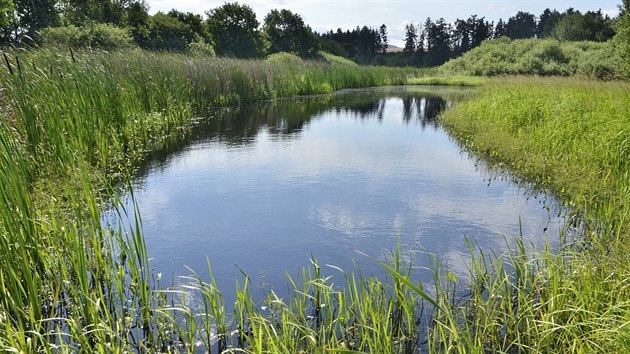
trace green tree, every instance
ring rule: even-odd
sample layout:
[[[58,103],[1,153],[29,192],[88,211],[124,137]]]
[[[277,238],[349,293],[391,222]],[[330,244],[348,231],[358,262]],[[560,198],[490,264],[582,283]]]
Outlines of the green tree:
[[[291,11],[283,9],[284,10],[273,10],[264,18],[263,33],[269,43],[269,53],[286,52],[292,52],[297,54],[302,57],[311,57],[317,54],[320,46],[319,39],[309,26],[306,26],[300,15],[292,13]]]
[[[22,42],[25,36],[35,38],[37,31],[44,28],[57,26],[60,22],[57,4],[57,0],[13,0],[15,15],[12,31],[12,35],[15,42]]]
[[[388,35],[387,26],[384,24],[382,24],[379,29],[380,45],[380,53],[384,53],[383,54],[387,52],[388,44],[389,44],[388,39]]]
[[[505,22],[501,19],[499,19],[495,28],[493,38],[499,38],[505,36],[507,36],[507,30]]]
[[[130,4],[127,9],[127,19],[126,17],[127,24],[130,28],[130,32],[135,42],[142,47],[149,47],[150,27],[150,17],[148,13],[148,6],[142,1],[137,1]]]
[[[611,39],[615,33],[613,29],[612,20],[606,16],[603,16],[601,11],[594,12],[590,11],[582,14],[578,11],[568,14],[564,14],[553,30],[554,37],[560,40],[575,41],[595,41],[602,42]]]
[[[538,38],[546,38],[552,36],[554,28],[555,28],[558,22],[562,17],[560,13],[555,9],[552,11],[548,8],[543,11],[543,12],[540,16],[537,24],[537,28],[536,33]]]
[[[485,40],[491,38],[492,30],[492,24],[486,21],[484,17],[480,18],[474,15],[467,20],[468,24],[468,27],[471,32],[470,37],[470,49],[478,46]]]
[[[416,50],[417,44],[417,31],[416,27],[412,24],[407,24],[405,27],[405,45],[403,49],[403,52],[413,52]]]
[[[84,26],[89,24],[102,23],[108,23],[121,26],[120,25],[124,24],[125,9],[126,1],[114,0],[62,0],[60,4],[63,22],[67,25]]]
[[[14,19],[15,8],[12,0],[0,0],[0,45],[10,43],[12,38],[12,30]]]
[[[530,13],[520,11],[514,16],[510,17],[506,25],[506,35],[511,38],[514,39],[531,38],[535,36],[536,32],[536,23],[535,16]]]
[[[165,50],[182,52],[186,50],[187,46],[198,39],[197,34],[187,24],[182,22],[175,17],[159,12],[150,18],[148,47],[157,50]]]
[[[431,49],[428,53],[428,64],[431,66],[437,66],[442,64],[448,60],[450,55],[450,27],[443,18],[441,18],[432,24],[430,30],[428,31],[429,35],[427,38],[428,45]]]
[[[176,10],[170,10],[167,15],[175,18],[182,23],[186,25],[200,38],[209,43],[211,42],[211,37],[206,28],[203,22],[203,19],[201,15],[188,12],[184,13]]]
[[[429,52],[431,51],[431,45],[428,41],[428,38],[431,37],[431,28],[433,27],[433,23],[430,17],[428,17],[425,21],[421,37],[420,46],[424,45],[426,41],[426,51]]]
[[[359,63],[367,63],[371,62],[374,57],[380,49],[380,37],[377,30],[375,30],[366,26],[360,27],[362,28],[357,27],[355,31],[356,35],[355,45],[356,49],[356,56]]]
[[[471,48],[471,38],[472,28],[470,25],[469,21],[457,19],[452,32],[451,37],[453,44],[453,51],[454,56],[457,56],[463,54]]]
[[[206,24],[215,45],[215,50],[218,55],[229,56],[240,58],[251,58],[262,57],[265,52],[264,42],[260,32],[258,31],[259,23],[254,12],[250,6],[236,3],[227,3],[206,13],[208,17]]]

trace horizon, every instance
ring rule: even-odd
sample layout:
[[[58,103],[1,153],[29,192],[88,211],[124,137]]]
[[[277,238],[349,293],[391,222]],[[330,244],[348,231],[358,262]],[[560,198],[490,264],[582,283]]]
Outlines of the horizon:
[[[529,12],[538,17],[546,8],[563,12],[569,8],[583,12],[601,10],[606,16],[615,17],[619,14],[620,1],[605,0],[601,1],[538,1],[466,0],[435,0],[421,1],[399,0],[381,1],[369,0],[365,1],[351,0],[310,0],[302,1],[280,0],[239,1],[239,3],[250,5],[256,14],[258,21],[262,23],[265,15],[274,9],[286,9],[300,15],[315,32],[322,33],[340,28],[345,31],[364,26],[378,28],[384,23],[387,27],[390,44],[396,46],[404,45],[404,33],[406,24],[422,24],[429,17],[434,20],[443,18],[451,24],[457,19],[464,19],[476,15],[496,24],[499,19],[506,21],[520,11]],[[165,13],[173,9],[183,12],[191,12],[205,16],[205,12],[231,1],[197,0],[180,0],[174,6],[172,1],[162,0],[147,0],[150,15],[161,11]]]

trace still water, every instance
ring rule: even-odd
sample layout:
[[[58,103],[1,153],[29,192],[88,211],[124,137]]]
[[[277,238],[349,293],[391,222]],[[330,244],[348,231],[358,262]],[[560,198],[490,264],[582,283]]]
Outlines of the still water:
[[[345,91],[334,95],[277,101],[223,110],[208,118],[199,121],[190,137],[154,155],[140,171],[135,181],[135,198],[142,216],[144,234],[153,269],[169,280],[191,273],[183,265],[191,267],[208,280],[206,257],[211,261],[217,282],[228,303],[241,269],[252,279],[255,291],[261,294],[270,289],[286,289],[286,274],[296,274],[301,267],[308,266],[311,257],[346,270],[354,270],[353,259],[364,274],[382,276],[383,272],[375,262],[359,254],[355,250],[383,259],[400,243],[406,260],[413,263],[415,278],[431,282],[431,254],[436,255],[457,276],[466,277],[467,238],[484,248],[499,252],[505,248],[505,235],[517,235],[521,220],[524,239],[535,244],[556,238],[563,221],[547,210],[544,197],[533,198],[530,191],[505,179],[496,179],[484,166],[464,152],[436,122],[436,116],[468,94],[435,88],[385,88]],[[338,271],[331,268],[326,273],[340,276],[338,283],[344,283]]]

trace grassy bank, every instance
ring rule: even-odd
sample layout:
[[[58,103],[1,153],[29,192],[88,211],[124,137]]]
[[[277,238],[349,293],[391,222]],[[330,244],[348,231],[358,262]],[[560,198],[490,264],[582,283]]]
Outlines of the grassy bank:
[[[577,79],[506,78],[493,81],[485,86],[476,99],[464,103],[444,114],[443,123],[466,147],[538,187],[557,195],[579,214],[585,233],[585,239],[567,241],[560,250],[553,252],[547,247],[528,257],[523,244],[502,255],[479,254],[473,261],[471,268],[471,297],[452,306],[445,306],[438,316],[432,342],[437,349],[466,351],[537,352],[627,352],[630,348],[630,283],[630,263],[628,257],[628,205],[630,194],[629,162],[630,140],[630,84],[617,82],[599,82]],[[440,299],[449,299],[447,286]]]
[[[630,191],[630,158],[630,84],[620,82],[600,82],[587,80],[554,78],[543,79],[521,77],[495,80],[485,86],[476,100],[467,102],[445,115],[443,124],[470,148],[541,188],[550,190],[574,210],[592,222],[588,227],[596,227],[597,235],[616,238],[626,238],[628,230],[622,226],[629,219]]]

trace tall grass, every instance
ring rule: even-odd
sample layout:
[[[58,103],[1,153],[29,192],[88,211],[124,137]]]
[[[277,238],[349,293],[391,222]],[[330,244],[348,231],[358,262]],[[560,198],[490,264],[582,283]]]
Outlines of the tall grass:
[[[194,58],[171,54],[158,54],[135,50],[110,53],[88,52],[74,53],[41,49],[28,52],[4,53],[3,84],[6,104],[11,108],[8,119],[31,156],[36,159],[33,170],[28,173],[35,181],[46,165],[56,170],[61,166],[75,166],[78,161],[87,161],[92,167],[118,173],[122,166],[128,166],[145,152],[185,132],[193,116],[206,114],[214,107],[289,96],[328,93],[344,88],[405,84],[409,77],[420,74],[412,69],[369,68],[321,62],[306,62],[298,59],[289,64],[272,60],[264,61],[250,61],[220,58]]]
[[[626,238],[628,230],[624,225],[629,220],[630,190],[630,128],[630,84],[623,82],[600,82],[578,79],[552,79],[517,78],[508,80],[497,79],[485,87],[478,98],[458,106],[456,110],[444,113],[444,125],[469,147],[495,161],[501,167],[505,167],[538,186],[550,190],[575,211],[579,211],[597,227],[594,231],[600,234],[607,234],[616,238]]]
[[[477,99],[466,102],[444,114],[443,123],[467,148],[535,185],[559,196],[579,217],[584,236],[576,240],[567,239],[556,253],[547,246],[537,252],[527,252],[523,242],[500,256],[473,249],[471,267],[471,295],[452,306],[442,306],[430,337],[431,349],[439,351],[476,352],[528,352],[539,353],[628,352],[630,348],[628,324],[630,320],[628,242],[628,204],[630,196],[629,160],[630,134],[630,84],[618,82],[609,83],[575,79],[512,78],[495,80],[483,88]],[[437,299],[444,301],[450,291],[447,287]]]

